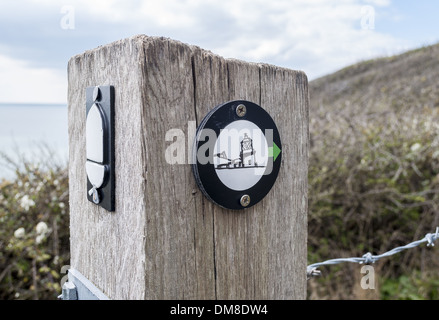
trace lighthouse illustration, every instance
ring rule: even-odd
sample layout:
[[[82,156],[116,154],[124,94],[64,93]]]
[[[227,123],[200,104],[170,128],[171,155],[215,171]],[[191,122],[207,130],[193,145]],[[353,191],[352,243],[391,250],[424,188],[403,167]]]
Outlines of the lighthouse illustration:
[[[258,166],[258,163],[256,161],[256,151],[253,146],[253,140],[249,137],[247,133],[244,133],[244,137],[239,144],[240,149],[239,154],[239,158],[233,159],[229,159],[225,151],[215,154],[215,156],[221,159],[227,161],[217,165],[215,169],[219,170],[224,169],[237,169],[261,168],[265,166]]]

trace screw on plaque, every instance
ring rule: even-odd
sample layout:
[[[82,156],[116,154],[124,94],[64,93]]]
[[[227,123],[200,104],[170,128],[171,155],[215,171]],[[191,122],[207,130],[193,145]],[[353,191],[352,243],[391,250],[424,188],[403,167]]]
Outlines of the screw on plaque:
[[[90,189],[88,193],[91,197],[92,194],[92,199],[95,204],[99,204],[101,200],[100,199],[98,191],[96,187],[94,186],[93,185],[92,189]]]
[[[236,114],[240,117],[242,117],[246,115],[247,109],[246,111],[246,106],[242,104],[241,104],[237,106],[236,110]]]
[[[250,196],[248,195],[243,195],[240,200],[240,204],[244,207],[245,207],[249,206],[250,202]]]

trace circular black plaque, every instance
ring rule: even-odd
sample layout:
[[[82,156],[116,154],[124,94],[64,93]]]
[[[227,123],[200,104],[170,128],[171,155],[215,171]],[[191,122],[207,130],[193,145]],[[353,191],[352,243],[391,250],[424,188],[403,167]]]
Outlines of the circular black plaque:
[[[197,130],[194,143],[192,168],[198,186],[206,197],[221,207],[237,210],[248,208],[258,203],[269,193],[277,178],[280,169],[282,157],[280,136],[277,127],[270,115],[262,107],[252,102],[239,100],[225,103],[217,106],[204,118]]]

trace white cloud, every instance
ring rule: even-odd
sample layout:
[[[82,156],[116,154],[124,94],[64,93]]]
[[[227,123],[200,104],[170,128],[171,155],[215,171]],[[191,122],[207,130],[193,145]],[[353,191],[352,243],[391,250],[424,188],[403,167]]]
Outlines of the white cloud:
[[[366,3],[371,5],[380,6],[389,6],[391,4],[391,0],[365,0]]]
[[[127,36],[141,33],[169,37],[202,47],[226,57],[274,64],[289,68],[304,70],[311,79],[320,76],[361,60],[398,52],[408,45],[404,41],[380,32],[378,20],[374,30],[361,30],[362,9],[365,5],[373,6],[377,14],[383,9],[392,5],[391,0],[209,0],[151,0],[147,1],[97,0],[91,2],[87,0],[26,0],[34,6],[38,4],[38,10],[51,10],[57,14],[54,25],[59,28],[60,10],[65,5],[72,5],[75,9],[75,21],[77,29],[70,32],[83,35],[84,30],[90,30],[90,34],[103,44],[115,40],[108,31],[108,26],[118,26]],[[22,81],[36,83],[27,79],[46,79],[38,82],[39,90],[34,89],[34,99],[45,97],[51,101],[54,100],[52,86],[60,88],[64,74],[47,69],[31,69],[22,62],[11,59],[16,71],[4,66],[5,53],[3,53],[0,69],[3,76],[6,67],[9,76],[16,80],[10,82],[1,77],[1,83],[5,83],[10,90],[0,89],[0,100],[5,100],[5,95],[9,98],[16,91],[14,84]]]
[[[300,0],[278,1],[262,1],[252,6],[253,1],[233,1],[223,0],[222,5],[226,6],[230,5],[231,13],[240,25],[239,31],[226,42],[216,44],[214,51],[225,56],[240,58],[247,60],[273,63],[292,68],[305,70],[311,78],[329,73],[347,65],[361,60],[392,53],[403,46],[404,42],[389,35],[380,33],[378,27],[374,30],[362,30],[361,26],[363,5],[367,4],[379,7],[389,5],[391,1],[377,0],[364,2],[355,0],[334,1],[326,0],[318,0],[304,1]]]
[[[95,13],[114,21],[129,21],[141,30],[148,30],[155,26],[154,30],[163,30],[167,32],[164,36],[178,35],[188,42],[203,39],[202,43],[192,43],[211,50],[221,55],[252,61],[279,64],[286,67],[301,69],[308,73],[311,78],[322,75],[363,59],[383,55],[405,44],[400,40],[379,32],[379,28],[372,30],[361,30],[361,24],[364,5],[374,6],[376,10],[392,5],[390,0],[226,0],[219,1],[209,0],[173,0],[145,1],[136,7],[126,5],[126,1],[118,0],[107,1],[101,0],[97,5],[89,6],[85,0],[79,0],[80,5]],[[209,17],[218,21],[217,25],[205,25]]]
[[[0,102],[31,103],[66,103],[67,99],[67,84],[66,75],[57,70],[42,68],[33,68],[28,66],[26,62],[14,59],[6,56],[0,55]]]

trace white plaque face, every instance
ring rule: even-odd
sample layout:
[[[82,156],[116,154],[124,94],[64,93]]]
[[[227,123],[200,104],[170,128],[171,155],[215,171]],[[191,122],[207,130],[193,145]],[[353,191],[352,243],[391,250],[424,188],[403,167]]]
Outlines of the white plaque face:
[[[105,166],[93,162],[87,161],[86,164],[86,172],[89,180],[92,185],[96,188],[100,188],[102,185],[105,179]]]
[[[94,161],[94,162],[103,163],[104,159],[104,126],[103,117],[101,112],[96,104],[94,104],[89,111],[86,122],[86,151],[87,159]]]
[[[246,190],[254,186],[263,176],[267,165],[269,153],[268,152],[268,144],[264,134],[259,127],[250,121],[243,120],[239,120],[229,124],[222,130],[216,142],[214,149],[214,160],[215,172],[224,185],[233,190],[238,191]]]

